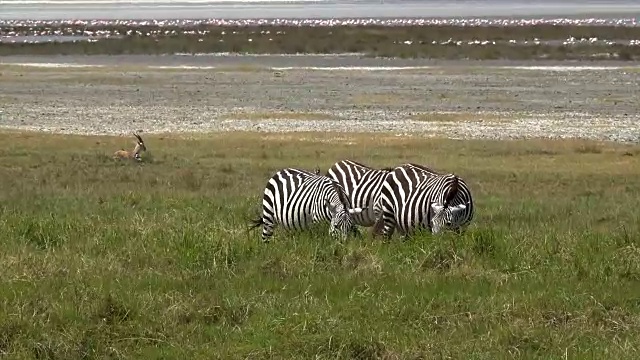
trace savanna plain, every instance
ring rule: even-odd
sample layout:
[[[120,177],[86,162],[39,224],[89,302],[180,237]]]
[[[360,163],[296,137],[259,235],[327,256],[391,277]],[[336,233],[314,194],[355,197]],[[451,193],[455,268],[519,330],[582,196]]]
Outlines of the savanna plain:
[[[9,132],[1,133],[0,200],[1,276],[0,352],[11,359],[120,358],[514,358],[636,358],[639,344],[640,306],[640,232],[637,207],[640,147],[578,140],[469,141],[409,139],[383,135],[312,133],[291,135],[251,133],[233,133],[190,136],[146,135],[145,162],[114,162],[107,150],[121,146],[123,138]],[[371,239],[368,235],[341,243],[329,238],[324,224],[304,233],[277,232],[271,244],[261,244],[259,231],[247,232],[248,219],[258,216],[262,189],[274,170],[288,166],[325,169],[339,158],[354,158],[376,167],[412,161],[455,172],[466,178],[475,196],[477,209],[473,224],[463,236],[421,234],[407,241]]]
[[[626,143],[583,139],[542,139],[530,133],[551,106],[554,117],[536,129],[578,136],[583,132],[556,130],[568,124],[605,138],[638,126],[622,121],[636,113],[631,82],[639,73],[631,68],[609,72],[498,72],[475,64],[473,68],[396,72],[315,72],[301,69],[274,71],[251,67],[230,70],[150,69],[137,66],[70,69],[3,66],[1,76],[0,199],[0,355],[12,359],[212,359],[348,359],[504,359],[509,358],[636,359],[640,342],[640,230],[637,200],[640,196],[640,147],[630,134]],[[299,233],[278,230],[270,243],[261,243],[259,230],[248,231],[249,220],[260,216],[262,191],[274,171],[290,166],[324,171],[340,159],[352,159],[376,168],[414,162],[463,176],[473,194],[477,213],[465,234],[419,234],[407,240],[372,238],[364,228],[362,236],[341,243],[329,237],[327,223]],[[519,130],[520,140],[446,139],[456,134],[402,131],[405,124],[426,123],[476,126],[486,123],[478,132]],[[249,123],[243,131],[165,131],[185,128],[199,111],[201,123]],[[132,149],[134,131],[139,129],[147,148],[141,162],[112,160],[111,155],[120,148]],[[396,130],[335,132],[346,121],[358,130],[381,123],[397,123]],[[588,127],[568,114],[589,111]],[[534,113],[532,122],[518,122],[523,113]],[[390,120],[375,117],[394,112]]]

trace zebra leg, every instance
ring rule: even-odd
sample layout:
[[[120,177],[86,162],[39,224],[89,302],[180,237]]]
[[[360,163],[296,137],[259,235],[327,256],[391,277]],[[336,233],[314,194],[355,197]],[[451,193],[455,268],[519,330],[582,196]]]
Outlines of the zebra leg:
[[[384,239],[388,241],[394,233],[396,225],[394,214],[389,212],[384,211],[381,217],[380,218],[383,224],[381,233]]]
[[[374,224],[371,229],[371,236],[374,238],[381,234],[382,231],[384,226],[384,222],[382,218],[382,216],[379,217],[378,216]]]
[[[265,243],[269,243],[270,239],[273,235],[275,226],[273,219],[270,217],[265,215],[262,220],[263,222],[262,237],[262,241]]]
[[[378,217],[375,223],[372,228],[372,235],[374,238],[380,235],[387,241],[392,235],[395,229],[395,221],[392,213],[387,212],[383,210]]]

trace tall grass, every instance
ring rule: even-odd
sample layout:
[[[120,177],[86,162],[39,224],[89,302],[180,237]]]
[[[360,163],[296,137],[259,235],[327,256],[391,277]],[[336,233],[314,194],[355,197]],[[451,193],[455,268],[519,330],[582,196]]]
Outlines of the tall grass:
[[[604,143],[540,140],[503,142],[406,139],[383,135],[331,134],[266,135],[245,133],[195,135],[190,138],[165,135],[143,135],[149,151],[143,163],[113,161],[108,155],[130,141],[122,138],[0,133],[0,323],[0,353],[12,359],[139,358],[301,358],[409,359],[414,358],[636,358],[640,340],[640,230],[636,203],[640,193],[640,147]],[[346,157],[375,166],[389,166],[409,161],[427,164],[441,171],[454,171],[469,183],[477,204],[476,218],[464,236],[424,234],[403,242],[396,238],[388,243],[366,237],[339,244],[328,237],[326,224],[302,233],[277,231],[271,244],[261,244],[259,231],[246,232],[247,219],[259,215],[262,190],[272,172],[283,167],[325,168]]]

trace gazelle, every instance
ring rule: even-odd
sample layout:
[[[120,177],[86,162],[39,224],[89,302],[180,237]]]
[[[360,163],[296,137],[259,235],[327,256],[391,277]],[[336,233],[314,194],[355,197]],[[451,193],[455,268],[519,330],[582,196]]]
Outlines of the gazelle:
[[[138,134],[134,132],[133,134],[137,139],[136,145],[132,151],[128,151],[123,149],[116,151],[113,155],[113,159],[134,159],[138,161],[141,161],[140,153],[143,151],[146,151],[146,147],[142,139]]]

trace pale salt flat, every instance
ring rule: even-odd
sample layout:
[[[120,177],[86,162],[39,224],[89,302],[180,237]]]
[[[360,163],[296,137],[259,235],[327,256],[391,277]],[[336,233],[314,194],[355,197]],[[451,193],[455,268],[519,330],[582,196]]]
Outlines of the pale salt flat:
[[[598,70],[617,70],[622,69],[639,68],[635,66],[624,67],[620,66],[501,66],[500,68],[508,69],[521,70],[526,70],[549,71],[575,71]]]
[[[80,69],[35,71],[33,67],[11,69],[22,76],[8,76],[0,82],[1,101],[0,128],[84,134],[119,134],[137,130],[145,133],[243,131],[278,132],[362,132],[457,138],[515,139],[520,138],[582,138],[634,143],[639,141],[640,117],[637,113],[638,99],[634,86],[640,81],[640,71],[625,71],[625,67],[639,65],[631,62],[573,63],[447,61],[360,59],[304,59],[296,58],[294,64],[285,59],[220,58],[213,61],[167,57],[132,56],[116,57],[87,57],[3,58],[4,62],[54,67],[91,63],[105,66],[97,72],[107,81],[97,81]],[[418,71],[287,71],[285,76],[275,76],[266,69],[289,66],[293,68],[388,69],[405,69],[409,66],[434,65],[427,75]],[[152,70],[150,66],[218,66],[221,70]],[[290,114],[324,114],[320,120],[286,117]],[[532,71],[529,65],[551,69],[568,68],[568,72]],[[127,66],[134,66],[136,75],[127,74]],[[591,71],[570,71],[576,68],[593,68],[602,64]],[[505,74],[499,68],[511,68],[521,65]],[[241,71],[256,66],[261,71]],[[143,73],[146,66],[153,74]]]
[[[302,71],[394,71],[417,70],[424,70],[442,68],[446,66],[297,66],[275,67],[262,66],[257,65],[255,68],[276,71],[293,71],[297,70]],[[557,65],[539,66],[513,66],[506,65],[502,66],[487,66],[487,68],[494,69],[500,69],[567,72],[574,71],[599,71],[640,69],[640,66],[561,66]],[[104,67],[107,65],[97,64],[55,63],[24,63],[0,62],[0,65],[51,68],[79,68]],[[229,66],[201,65],[202,66],[190,65],[148,65],[144,68],[153,69],[172,69],[195,70],[227,69],[234,68]],[[116,67],[119,65],[112,65]]]
[[[188,69],[203,70],[219,68],[218,66],[200,66],[182,65],[178,65],[176,66],[149,66],[146,68],[155,69],[181,69],[190,70]]]
[[[329,67],[307,66],[292,66],[288,67],[271,67],[270,69],[278,71],[293,70],[305,70],[328,71],[386,71],[409,70],[418,70],[431,69],[435,67],[431,66],[347,66]]]
[[[1,63],[0,61],[0,65],[20,66],[29,67],[52,68],[83,68],[100,67],[104,67],[104,65],[92,64],[86,64],[64,63]]]
[[[116,5],[121,4],[126,5],[139,4],[144,5],[149,4],[158,5],[163,4],[183,6],[186,4],[209,4],[211,5],[229,3],[260,3],[267,4],[290,3],[318,3],[327,2],[329,1],[315,0],[2,0],[1,4],[10,5],[30,5],[34,4],[59,5],[89,5],[112,4]]]

